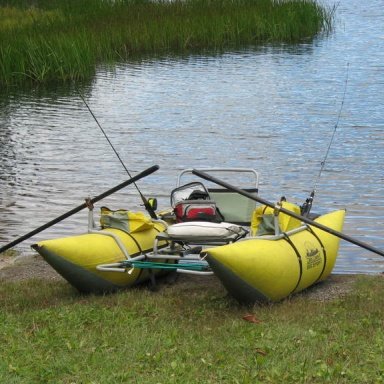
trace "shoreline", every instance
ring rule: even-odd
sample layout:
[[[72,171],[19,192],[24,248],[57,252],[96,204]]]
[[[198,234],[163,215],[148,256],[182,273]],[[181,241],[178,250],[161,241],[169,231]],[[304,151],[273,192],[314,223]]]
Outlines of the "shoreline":
[[[0,281],[7,282],[13,282],[29,280],[35,278],[49,280],[65,281],[39,254],[29,254],[27,255],[21,255],[14,257],[6,257],[0,256]]]
[[[0,282],[15,283],[36,279],[44,280],[48,281],[65,282],[65,279],[58,274],[39,254],[32,254],[27,256],[18,256],[13,258],[7,257],[0,257]],[[331,274],[327,279],[291,296],[294,297],[303,296],[320,302],[338,299],[346,296],[353,288],[354,284],[361,274]],[[221,284],[215,276],[205,277],[198,276],[180,275],[175,283],[190,286],[203,284],[211,289],[217,289],[221,287]]]

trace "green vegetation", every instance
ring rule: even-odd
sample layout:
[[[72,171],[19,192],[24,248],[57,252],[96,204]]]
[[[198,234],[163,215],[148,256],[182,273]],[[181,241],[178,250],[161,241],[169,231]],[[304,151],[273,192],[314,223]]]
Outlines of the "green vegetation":
[[[81,296],[64,282],[51,282],[36,279],[17,283],[3,282],[0,287],[1,327],[0,382],[5,383],[252,383],[382,383],[384,379],[384,322],[383,276],[355,278],[353,288],[346,296],[324,301],[315,300],[308,294],[297,295],[280,303],[268,306],[241,307],[225,296],[225,292],[214,279],[201,281],[183,279],[170,287],[162,283],[159,292],[151,292],[145,287],[107,296]],[[243,317],[249,312],[254,322],[245,321]]]
[[[271,43],[295,43],[312,39],[320,33],[331,29],[334,10],[321,7],[315,0],[194,0],[81,0],[10,0],[0,2],[0,85],[12,85],[33,82],[65,81],[90,79],[99,63],[113,63],[142,55],[154,54],[187,53],[193,51],[218,51],[235,47]]]
[[[16,257],[20,255],[21,254],[17,251],[13,249],[9,249],[5,251],[0,255],[0,260],[3,259],[8,259]]]

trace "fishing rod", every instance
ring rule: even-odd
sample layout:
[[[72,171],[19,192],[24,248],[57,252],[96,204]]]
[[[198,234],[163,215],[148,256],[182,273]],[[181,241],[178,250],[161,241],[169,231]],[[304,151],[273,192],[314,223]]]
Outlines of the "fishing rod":
[[[116,149],[107,135],[105,131],[102,127],[81,93],[77,88],[77,92],[93,118],[109,144],[126,172],[131,179],[132,177],[129,171],[125,165]],[[144,206],[147,211],[153,220],[154,219],[158,219],[158,218],[153,207],[140,190],[135,181],[133,184],[140,196],[142,200]]]
[[[346,93],[348,81],[349,67],[349,63],[347,63],[347,69],[343,95],[341,104],[336,122],[333,131],[331,138],[324,157],[323,161],[321,162],[321,166],[317,177],[314,184],[312,191],[309,196],[301,207],[301,214],[304,216],[308,216],[312,207],[313,201],[316,191],[318,183],[325,166],[326,161],[336,133],[339,123],[342,111],[344,104]]]

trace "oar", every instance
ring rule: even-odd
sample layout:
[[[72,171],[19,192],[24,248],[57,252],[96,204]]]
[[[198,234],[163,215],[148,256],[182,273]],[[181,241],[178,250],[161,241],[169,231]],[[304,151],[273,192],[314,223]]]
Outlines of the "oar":
[[[307,217],[302,216],[297,214],[282,207],[278,207],[280,211],[305,223],[313,226],[349,242],[359,246],[379,255],[384,257],[384,252],[370,245],[353,238],[335,230],[312,220]],[[227,189],[238,193],[253,200],[270,207],[275,208],[275,204],[272,203],[252,194],[216,178],[204,172],[194,169],[192,173],[206,180],[210,181],[219,185]]]
[[[84,203],[69,211],[41,226],[13,241],[0,248],[0,254],[25,240],[46,229],[78,212],[87,207],[87,203]],[[134,183],[138,180],[146,176],[151,174],[159,169],[159,165],[154,165],[122,183],[91,199],[90,202],[93,203],[97,202],[127,186]]]

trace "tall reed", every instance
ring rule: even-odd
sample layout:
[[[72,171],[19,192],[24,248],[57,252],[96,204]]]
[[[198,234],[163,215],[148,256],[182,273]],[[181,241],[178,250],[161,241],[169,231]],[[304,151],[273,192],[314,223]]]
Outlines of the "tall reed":
[[[40,82],[78,80],[91,77],[98,63],[113,62],[144,54],[182,53],[205,50],[222,50],[242,46],[270,43],[297,43],[304,40],[310,40],[320,33],[332,29],[333,10],[325,9],[312,0],[176,0],[172,1],[126,0],[105,1],[99,0],[42,0],[38,1],[16,0],[9,0],[6,6],[0,6],[0,84],[7,85],[24,83],[29,81]]]

